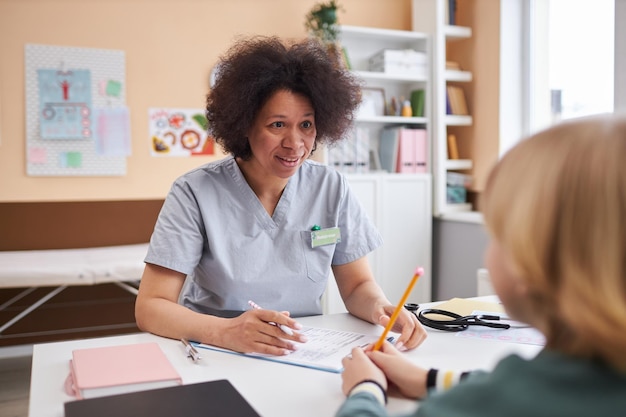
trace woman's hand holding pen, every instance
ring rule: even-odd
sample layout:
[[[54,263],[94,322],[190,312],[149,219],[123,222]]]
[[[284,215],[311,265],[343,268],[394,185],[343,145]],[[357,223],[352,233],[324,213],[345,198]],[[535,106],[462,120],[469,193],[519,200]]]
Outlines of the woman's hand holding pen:
[[[288,312],[282,312],[260,309],[254,309],[245,312],[236,318],[228,319],[227,329],[223,332],[221,346],[244,353],[252,352],[280,356],[288,354],[298,348],[292,341],[305,342],[307,337],[297,332],[302,326],[289,316]],[[281,324],[293,330],[291,335],[280,329]]]
[[[397,348],[401,350],[404,349],[409,350],[418,346],[426,339],[427,335],[426,331],[418,320],[416,316],[412,314],[403,308],[398,317],[391,330],[392,331],[400,334],[395,344]],[[384,327],[387,325],[396,307],[392,305],[386,305],[376,311],[379,318],[375,322]]]

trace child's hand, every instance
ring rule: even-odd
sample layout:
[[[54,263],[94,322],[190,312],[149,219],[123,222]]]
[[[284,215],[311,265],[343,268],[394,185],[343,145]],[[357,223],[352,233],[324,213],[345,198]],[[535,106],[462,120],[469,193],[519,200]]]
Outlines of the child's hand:
[[[351,355],[344,358],[342,361],[344,368],[342,375],[342,389],[345,395],[348,395],[354,386],[365,380],[372,380],[378,382],[386,391],[387,387],[387,381],[384,374],[368,357],[365,353],[362,348],[358,347],[352,349]]]
[[[391,330],[393,332],[400,334],[396,341],[399,350],[410,350],[415,348],[421,344],[426,339],[427,335],[425,330],[414,314],[409,313],[406,309],[402,308]],[[394,306],[389,305],[382,307],[377,323],[384,327],[387,325],[395,309]]]
[[[394,384],[404,396],[415,399],[423,398],[427,395],[426,380],[428,371],[408,361],[401,352],[388,342],[384,342],[380,351],[375,351],[371,350],[366,352],[367,355],[375,365],[379,371],[382,371],[390,383]]]

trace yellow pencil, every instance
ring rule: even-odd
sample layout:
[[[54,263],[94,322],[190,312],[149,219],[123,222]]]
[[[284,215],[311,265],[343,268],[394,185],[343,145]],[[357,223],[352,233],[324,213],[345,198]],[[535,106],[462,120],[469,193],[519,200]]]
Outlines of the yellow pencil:
[[[388,333],[393,326],[415,284],[420,276],[424,274],[424,269],[421,267],[417,267],[415,271],[414,275],[404,293],[401,299],[393,313],[389,321],[382,334],[375,344],[372,350],[379,350],[385,340]]]

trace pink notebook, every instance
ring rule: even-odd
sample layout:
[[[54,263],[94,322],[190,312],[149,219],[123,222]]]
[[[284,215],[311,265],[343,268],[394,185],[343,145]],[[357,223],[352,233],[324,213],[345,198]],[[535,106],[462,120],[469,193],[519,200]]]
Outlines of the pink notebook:
[[[157,343],[133,344],[73,350],[70,362],[70,371],[65,388],[68,393],[82,399],[172,386],[182,384],[182,379],[165,355]]]

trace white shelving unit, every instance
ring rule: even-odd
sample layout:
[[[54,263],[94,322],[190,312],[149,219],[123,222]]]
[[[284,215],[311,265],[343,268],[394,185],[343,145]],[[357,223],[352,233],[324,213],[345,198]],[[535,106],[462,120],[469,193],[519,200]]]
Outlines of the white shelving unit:
[[[367,256],[375,278],[391,302],[396,302],[401,298],[417,266],[422,266],[425,272],[410,295],[408,302],[421,303],[432,301],[432,200],[432,182],[430,174],[350,174],[346,176],[352,189],[383,237],[384,242],[382,247]],[[330,278],[324,301],[324,312],[328,314],[346,312],[333,277]]]
[[[447,140],[449,127],[469,127],[473,125],[473,117],[469,116],[450,115],[446,114],[446,88],[449,83],[459,84],[472,82],[473,78],[472,72],[467,70],[446,70],[447,50],[448,43],[472,37],[472,29],[468,27],[446,25],[446,4],[449,0],[412,0],[413,29],[427,33],[432,37],[432,74],[431,78],[432,98],[431,136],[433,145],[433,167],[432,171],[434,180],[433,197],[434,204],[433,211],[436,216],[445,218],[447,214],[469,211],[473,210],[471,204],[452,204],[447,202],[446,175],[448,171],[462,171],[472,169],[473,163],[472,159],[448,160],[448,145]],[[463,141],[463,137],[457,134],[457,142]]]
[[[430,57],[430,40],[427,34],[418,32],[343,25],[340,32],[340,44],[346,49],[351,68],[354,74],[364,81],[366,87],[379,88],[384,89],[386,102],[395,97],[399,103],[401,96],[408,101],[412,90],[422,89],[426,92],[424,117],[407,117],[383,115],[357,118],[356,122],[360,124],[367,123],[371,131],[371,140],[370,147],[378,149],[378,138],[383,127],[390,125],[420,125],[429,130],[430,122],[430,107],[429,103],[430,83],[430,71],[427,66],[423,71],[406,74],[375,72],[369,70],[369,58],[384,49],[405,50],[409,49],[424,52]],[[431,160],[427,163],[431,167]]]
[[[423,266],[426,272],[421,278],[409,298],[411,302],[421,303],[432,301],[431,272],[432,222],[432,177],[431,173],[417,174],[404,174],[388,173],[383,171],[363,174],[346,174],[347,179],[360,202],[383,236],[384,242],[383,246],[368,256],[374,275],[388,297],[392,301],[400,299],[416,267]],[[416,32],[349,26],[341,26],[340,43],[346,49],[352,70],[363,81],[365,86],[384,89],[387,101],[391,96],[410,98],[410,92],[415,89],[425,89],[425,117],[409,117],[382,115],[357,118],[356,123],[370,128],[370,147],[378,147],[378,138],[383,127],[391,125],[420,125],[430,130],[430,72],[429,68],[416,73],[400,75],[369,71],[368,59],[383,49],[411,49],[427,52],[430,60],[430,41],[428,35]],[[330,279],[324,302],[324,310],[327,314],[345,311],[334,280]],[[428,166],[433,165],[429,157]]]

